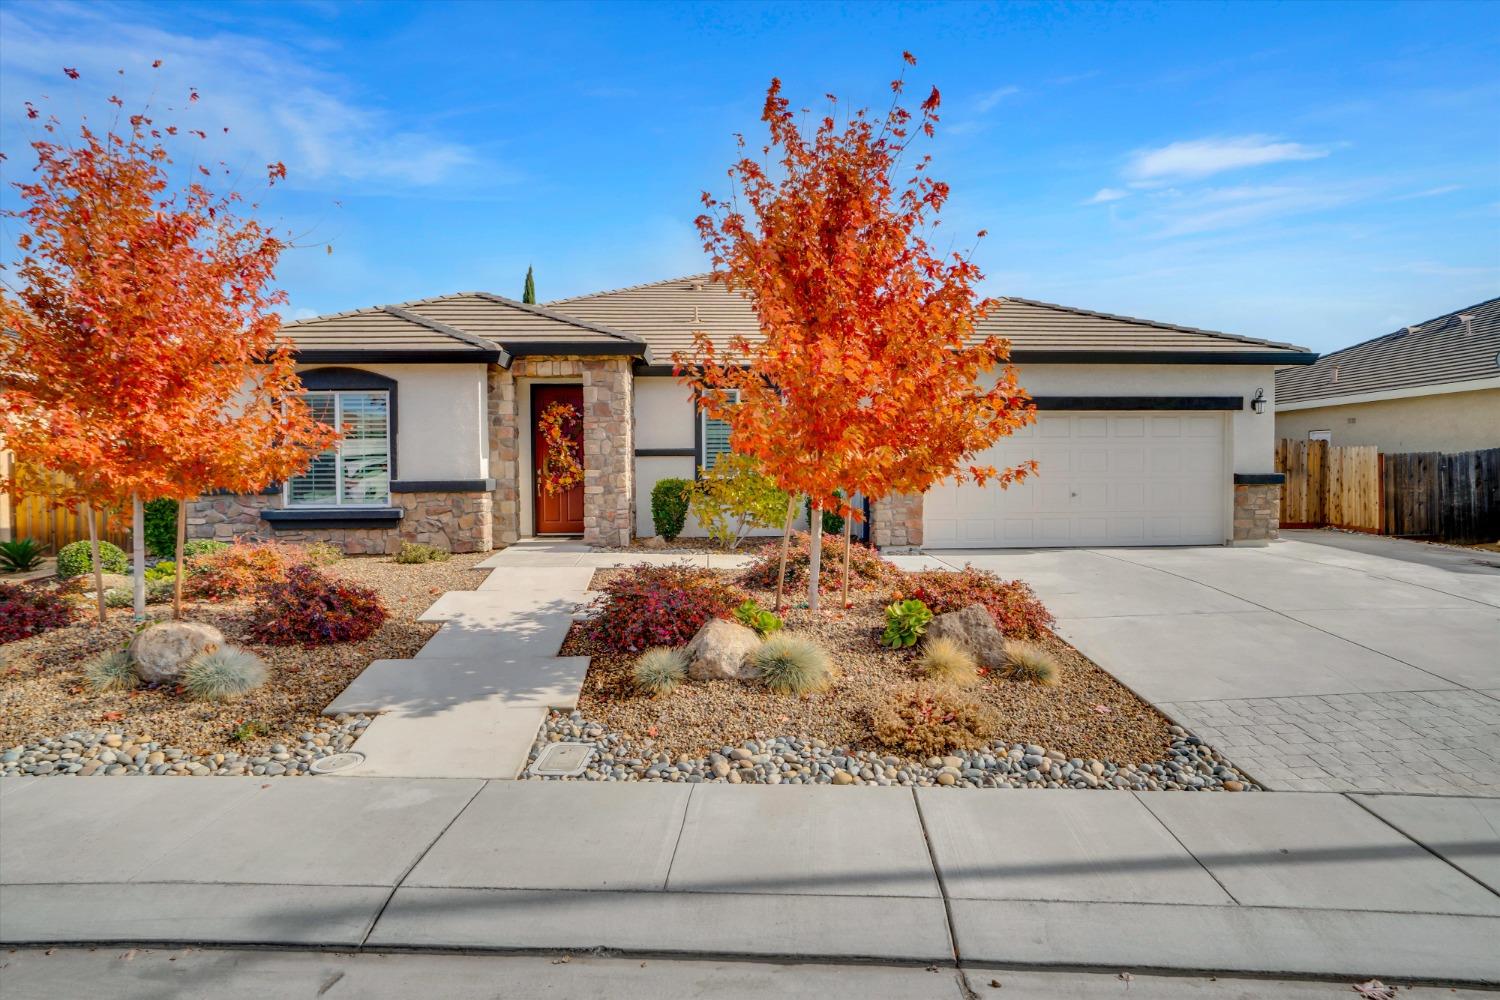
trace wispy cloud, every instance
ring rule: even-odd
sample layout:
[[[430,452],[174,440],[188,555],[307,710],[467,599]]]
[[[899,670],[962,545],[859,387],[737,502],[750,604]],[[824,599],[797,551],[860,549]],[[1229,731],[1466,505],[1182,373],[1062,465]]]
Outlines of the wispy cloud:
[[[1102,204],[1117,201],[1128,197],[1130,192],[1117,188],[1104,187],[1100,189],[1090,198],[1086,200],[1083,204]]]
[[[1462,185],[1454,184],[1433,187],[1418,191],[1395,196],[1390,200],[1399,201],[1436,197],[1462,190]]]
[[[1226,171],[1281,162],[1318,159],[1329,155],[1327,150],[1306,146],[1298,142],[1279,141],[1265,135],[1247,135],[1238,137],[1216,138],[1180,141],[1159,148],[1138,150],[1132,154],[1124,170],[1125,179],[1136,185],[1148,186],[1188,180],[1198,180]]]
[[[1355,186],[1283,185],[1256,185],[1203,189],[1187,192],[1175,190],[1155,193],[1141,217],[1156,238],[1178,237],[1249,226],[1295,215],[1303,215],[1332,209],[1363,197],[1368,193]]]
[[[975,100],[975,109],[980,113],[986,113],[992,110],[1006,99],[1021,92],[1021,87],[1013,85],[1008,85],[993,89],[982,94]]]
[[[251,170],[278,159],[293,166],[291,184],[344,189],[352,182],[416,189],[442,184],[475,167],[481,158],[475,150],[434,130],[398,120],[342,78],[315,68],[304,50],[279,41],[225,32],[202,37],[179,34],[128,17],[131,7],[69,7],[69,18],[30,19],[34,9],[8,5],[0,15],[0,31],[7,39],[0,89],[11,96],[51,94],[58,99],[72,89],[80,98],[77,108],[103,116],[103,97],[118,93],[131,111],[153,99],[158,112],[163,103],[177,108],[171,119],[184,128],[201,127],[214,136],[213,157]],[[61,78],[60,67],[67,65],[81,71],[76,84]],[[186,106],[185,97],[193,86],[204,96],[200,104]],[[157,57],[164,63],[158,71],[146,67]],[[0,110],[8,117],[19,109],[9,105]],[[26,130],[6,128],[16,138]],[[66,121],[68,104],[57,108]]]

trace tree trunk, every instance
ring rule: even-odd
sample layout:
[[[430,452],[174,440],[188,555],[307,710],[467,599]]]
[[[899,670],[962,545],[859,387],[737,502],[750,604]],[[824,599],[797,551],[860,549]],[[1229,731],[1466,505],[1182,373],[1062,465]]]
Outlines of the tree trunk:
[[[133,493],[132,498],[132,549],[133,571],[133,612],[136,621],[143,621],[146,615],[144,519],[143,503],[138,493]]]
[[[102,571],[99,547],[97,516],[91,504],[84,504],[84,512],[88,523],[91,558],[97,606],[98,620],[101,625],[105,624],[107,619],[106,607],[102,584]]]
[[[789,539],[795,514],[797,498],[796,494],[789,495],[787,512],[784,525],[774,611],[779,615],[782,609],[784,585],[789,547]]]
[[[844,520],[844,557],[841,607],[846,610],[849,606],[850,567],[852,523],[852,507],[846,514]]]
[[[822,507],[820,502],[810,508],[810,536],[808,610],[815,612],[819,610],[820,572],[822,531]]]
[[[178,504],[176,534],[176,543],[174,556],[175,573],[173,603],[173,619],[180,619],[184,570],[184,562],[185,528],[187,508],[187,500],[179,500]]]

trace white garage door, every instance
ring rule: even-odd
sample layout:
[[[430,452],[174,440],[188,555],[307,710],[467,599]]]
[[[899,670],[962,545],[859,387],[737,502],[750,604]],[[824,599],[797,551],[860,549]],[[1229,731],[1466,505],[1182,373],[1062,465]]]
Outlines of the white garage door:
[[[1038,473],[1010,489],[942,483],[924,497],[924,546],[934,548],[1206,544],[1223,543],[1229,485],[1224,470],[1224,415],[1219,413],[1167,413],[1157,412],[1041,413],[1036,422],[984,453],[977,463],[1003,468],[1033,457],[1039,463]]]

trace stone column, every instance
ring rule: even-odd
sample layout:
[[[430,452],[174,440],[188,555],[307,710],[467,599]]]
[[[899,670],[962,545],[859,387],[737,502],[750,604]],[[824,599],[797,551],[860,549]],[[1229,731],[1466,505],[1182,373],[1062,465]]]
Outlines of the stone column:
[[[1232,538],[1234,546],[1252,546],[1263,545],[1279,537],[1279,504],[1281,485],[1276,483],[1235,483],[1234,488],[1234,517]]]
[[[918,548],[923,544],[923,496],[919,494],[902,494],[884,498],[873,502],[871,512],[871,540],[876,547],[882,549]]]
[[[498,547],[513,544],[520,539],[521,484],[524,478],[519,467],[521,426],[514,372],[491,365],[488,376],[487,413],[489,445],[489,472],[496,484],[492,502],[492,543]]]
[[[584,417],[584,540],[591,544],[621,546],[630,544],[634,519],[633,377],[630,357],[584,358],[582,366]]]

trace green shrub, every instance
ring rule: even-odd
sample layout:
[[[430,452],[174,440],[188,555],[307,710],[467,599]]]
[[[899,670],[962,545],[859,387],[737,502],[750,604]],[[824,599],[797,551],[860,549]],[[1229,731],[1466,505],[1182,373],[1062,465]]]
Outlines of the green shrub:
[[[133,607],[133,593],[130,588],[119,587],[106,590],[104,594],[104,602],[108,608],[124,608]]]
[[[148,580],[146,584],[146,600],[147,604],[169,603],[173,600],[175,592],[175,578]]]
[[[958,749],[971,749],[984,746],[998,727],[998,718],[995,712],[973,697],[949,685],[920,682],[899,689],[890,701],[871,711],[870,728],[877,741],[887,748],[921,756],[928,756]]]
[[[183,550],[184,561],[187,561],[196,556],[206,555],[223,551],[231,547],[229,543],[208,539],[192,539],[185,542]],[[187,568],[191,571],[191,564]]]
[[[785,633],[771,635],[749,656],[765,686],[777,693],[802,695],[826,689],[833,680],[832,669],[826,652],[812,640]]]
[[[763,608],[752,598],[746,600],[735,609],[735,618],[743,625],[754,630],[763,637],[780,630],[783,626],[783,620],[773,612]]]
[[[759,470],[758,462],[752,456],[727,453],[719,456],[713,467],[701,471],[699,481],[692,493],[690,509],[709,535],[726,549],[734,549],[751,529],[758,528],[783,528],[787,514],[788,495]]]
[[[420,543],[404,542],[398,554],[393,558],[395,562],[402,564],[421,564],[429,562],[437,562],[446,561],[452,556],[448,551],[432,546]]]
[[[1047,648],[1036,643],[1017,640],[1008,640],[1004,643],[1007,662],[1006,673],[1012,679],[1028,681],[1045,685],[1056,685],[1060,678],[1060,665],[1057,658]]]
[[[653,524],[657,534],[667,541],[673,541],[681,534],[689,508],[693,484],[690,480],[679,478],[667,478],[656,481],[651,493],[651,509]]]
[[[163,560],[145,570],[145,578],[148,583],[163,580],[174,580],[176,573],[176,563],[170,560]]]
[[[270,724],[258,719],[238,720],[228,736],[230,742],[239,743],[247,742],[257,737],[269,734],[271,730]]]
[[[237,646],[226,644],[208,652],[201,653],[192,659],[184,669],[181,678],[182,688],[192,697],[203,700],[224,701],[243,695],[264,683],[267,672],[264,662],[256,655]]]
[[[120,649],[102,654],[89,661],[84,670],[87,679],[94,690],[101,693],[131,690],[138,685],[139,679],[135,672],[128,650]]]
[[[43,550],[39,543],[29,538],[22,538],[0,543],[0,572],[24,572],[37,568],[43,560]]]
[[[930,638],[924,643],[919,665],[929,679],[952,684],[959,687],[971,686],[979,680],[978,665],[973,655],[958,643],[946,637]]]
[[[687,679],[688,658],[682,650],[663,647],[656,647],[646,651],[636,661],[633,668],[633,680],[637,689],[655,696],[667,695]]]
[[[163,498],[147,501],[144,505],[144,541],[148,553],[157,556],[165,556],[175,553],[178,509],[178,501],[168,498]]]
[[[81,540],[66,545],[59,551],[57,559],[57,574],[60,579],[67,579],[93,573],[89,541]],[[112,543],[102,540],[98,543],[101,572],[124,574],[129,571],[129,561],[124,551]]]
[[[307,563],[316,566],[321,566],[338,562],[344,558],[344,553],[339,547],[327,542],[319,541],[307,546],[305,552]]]
[[[824,535],[842,536],[845,527],[845,518],[841,516],[835,511],[824,509],[821,514],[822,528]],[[804,511],[810,530],[812,522],[812,512],[811,497],[804,499]],[[841,499],[845,496],[844,491],[835,489],[834,495]]]
[[[932,612],[921,600],[907,599],[890,604],[885,610],[886,626],[881,640],[884,645],[894,648],[903,648],[913,646],[924,633],[933,616]]]

